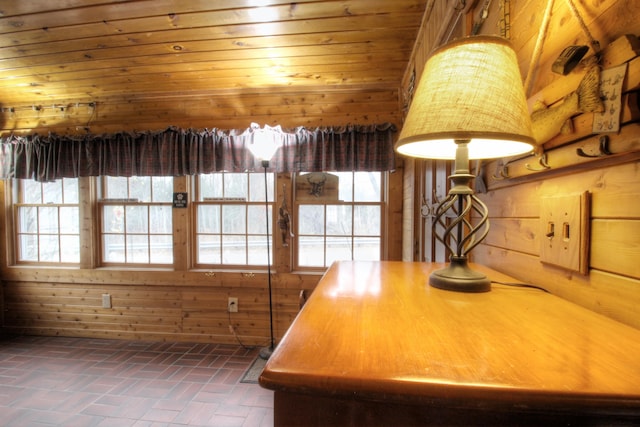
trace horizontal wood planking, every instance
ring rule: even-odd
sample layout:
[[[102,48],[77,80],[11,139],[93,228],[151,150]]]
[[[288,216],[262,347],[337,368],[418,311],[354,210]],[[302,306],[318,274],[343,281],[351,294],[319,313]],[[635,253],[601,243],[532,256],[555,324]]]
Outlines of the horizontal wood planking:
[[[492,228],[485,242],[474,250],[473,259],[521,280],[543,286],[558,295],[636,327],[640,327],[637,311],[640,301],[640,268],[637,263],[640,256],[640,169],[638,161],[598,168],[552,178],[533,180],[513,186],[498,189],[479,196],[488,204]],[[574,194],[589,190],[592,196],[591,217],[590,268],[589,275],[585,276],[541,263],[539,258],[540,246],[544,241],[539,221],[539,202],[542,197],[566,194]]]
[[[93,108],[85,104],[77,106],[73,104],[55,105],[64,109],[46,106],[38,112],[27,106],[20,107],[14,112],[4,112],[3,129],[18,133],[32,133],[36,130],[47,130],[62,134],[72,134],[85,133],[88,128],[92,133],[117,132],[127,129],[140,131],[165,129],[169,124],[184,128],[194,128],[245,129],[253,122],[288,127],[306,126],[313,127],[318,125],[331,126],[372,122],[381,123],[388,122],[397,124],[400,120],[397,109],[398,91],[383,89],[362,92],[355,88],[346,88],[342,91],[292,91],[280,95],[268,92],[228,95],[183,94],[183,98],[173,97],[137,99],[133,96],[125,105],[114,99],[109,99],[99,103]]]
[[[592,310],[639,329],[640,321],[638,315],[640,280],[596,270],[591,270],[588,277],[572,273],[541,263],[538,257],[522,253],[489,246],[481,245],[478,250],[474,251],[474,261],[498,270],[512,276],[525,283],[531,283],[545,288],[554,294]]]
[[[59,284],[24,282],[6,282],[2,285],[5,302],[5,327],[8,332],[37,333],[44,330],[53,331],[60,335],[103,337],[141,336],[147,333],[151,339],[158,339],[159,334],[166,340],[182,340],[185,334],[189,340],[210,341],[214,335],[216,342],[235,343],[237,339],[228,328],[232,325],[242,342],[253,345],[263,344],[269,337],[268,292],[264,289],[245,289],[189,287],[179,289],[163,286],[152,286],[153,290],[144,285],[123,285]],[[274,335],[281,338],[299,311],[298,292],[276,289],[273,296],[274,304]],[[231,295],[239,299],[239,313],[227,313],[227,298]],[[101,308],[101,297],[103,293],[111,294],[113,308]]]
[[[198,273],[139,271],[139,272],[80,270],[61,272],[45,269],[11,268],[10,280],[6,274],[2,286],[4,305],[4,320],[5,332],[14,333],[161,340],[237,343],[239,338],[246,345],[265,345],[270,335],[269,324],[269,298],[264,274],[232,273],[217,272],[214,277]],[[277,339],[284,334],[300,309],[300,290],[310,295],[320,276],[316,274],[297,274],[275,273],[273,282],[274,334]],[[227,313],[227,299],[231,296],[239,298],[239,313]],[[102,308],[102,294],[111,295],[112,308]],[[231,324],[237,337],[230,331]]]
[[[254,123],[295,127],[337,126],[401,121],[398,105],[400,83],[425,7],[424,0],[354,0],[346,3],[334,0],[290,2],[275,1],[260,9],[251,2],[217,2],[195,1],[176,4],[173,0],[77,3],[68,0],[55,5],[4,5],[0,25],[0,64],[1,134],[75,134],[164,129],[169,126],[196,128],[242,129]],[[311,101],[289,96],[292,90],[309,94],[340,94],[357,99],[353,105],[340,96]],[[267,106],[253,101],[266,93],[277,101]],[[78,104],[96,104],[96,109],[73,108]],[[219,107],[226,99],[234,102]],[[377,96],[386,90],[385,99]]]

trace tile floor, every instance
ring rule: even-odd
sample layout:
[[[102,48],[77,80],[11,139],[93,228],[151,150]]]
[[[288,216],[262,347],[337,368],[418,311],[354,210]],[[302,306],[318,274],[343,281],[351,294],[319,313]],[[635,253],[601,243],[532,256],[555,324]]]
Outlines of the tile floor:
[[[15,337],[0,339],[0,424],[5,427],[54,426],[115,426],[119,427],[202,426],[226,426],[267,427],[273,425],[273,392],[263,389],[257,384],[240,383],[242,377],[257,355],[258,349],[248,350],[240,346],[190,343],[166,343],[55,337]]]

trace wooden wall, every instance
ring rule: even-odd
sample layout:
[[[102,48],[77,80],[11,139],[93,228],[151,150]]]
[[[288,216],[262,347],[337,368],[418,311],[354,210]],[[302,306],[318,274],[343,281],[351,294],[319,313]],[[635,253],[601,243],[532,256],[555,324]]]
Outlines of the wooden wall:
[[[153,340],[208,342],[236,344],[238,340],[247,345],[267,345],[269,341],[269,297],[265,270],[227,271],[195,270],[191,268],[189,251],[188,218],[194,216],[191,204],[187,209],[174,209],[174,268],[165,270],[147,269],[100,268],[99,264],[89,256],[78,269],[49,268],[6,265],[12,232],[4,232],[0,253],[3,263],[2,270],[3,333]],[[285,248],[279,239],[274,239],[272,278],[274,318],[274,334],[277,340],[282,337],[299,311],[302,291],[309,297],[323,272],[295,272],[292,268],[292,244]],[[400,228],[401,220],[402,174],[400,170],[389,175],[388,207],[386,212],[388,240],[386,258],[399,260],[402,247]],[[95,200],[91,203],[92,178],[81,178],[80,191],[82,201],[81,246],[89,252],[95,244],[91,237],[96,213]],[[289,189],[285,195],[280,190],[277,197],[286,197],[288,207],[293,207],[292,183],[290,174],[277,174],[277,187]],[[0,182],[0,200],[5,200],[5,209],[0,211],[0,224],[6,224],[9,199],[6,183]],[[227,297],[238,297],[239,312],[231,314],[227,312]],[[174,190],[187,191],[187,177],[174,178]],[[102,294],[111,294],[112,308],[102,308]]]
[[[610,60],[606,53],[601,63],[604,69],[628,61],[628,72],[625,84],[621,131],[608,135],[608,148],[612,154],[594,158],[577,156],[577,148],[596,156],[600,149],[600,136],[590,132],[594,114],[579,114],[573,118],[574,131],[557,136],[540,147],[545,156],[527,156],[484,163],[483,181],[488,188],[487,192],[479,195],[489,207],[492,228],[486,241],[473,252],[474,260],[526,282],[542,285],[555,294],[635,327],[640,328],[640,180],[640,135],[637,93],[640,88],[637,53],[633,41],[640,32],[640,3],[621,0],[607,0],[600,2],[574,2],[592,37],[599,41],[603,50],[620,43],[621,37],[631,34],[630,41],[622,39],[626,47],[617,49],[625,53]],[[530,103],[540,99],[551,105],[575,89],[585,70],[579,67],[567,77],[551,72],[551,65],[565,47],[576,44],[589,44],[589,39],[566,1],[555,1],[548,17],[546,31],[543,25],[548,4],[546,0],[510,1],[510,37],[518,54],[523,80],[527,84]],[[541,246],[545,241],[540,224],[540,204],[544,197],[576,194],[584,192],[591,194],[589,258],[587,275],[544,264],[540,259]],[[419,207],[419,199],[445,185],[446,178],[438,174],[440,166],[426,162],[416,162],[415,169],[425,184],[421,195],[414,196],[413,212]],[[485,34],[502,34],[504,16],[495,1],[490,8],[488,18],[480,31]],[[440,257],[428,251],[434,242],[415,234],[410,247],[422,247],[427,259]],[[474,10],[468,12],[466,21],[458,23],[468,35],[484,3],[479,1]],[[423,33],[423,39],[417,43],[416,68],[423,57],[424,46],[436,46],[433,36]],[[419,217],[412,225],[412,230],[421,228]],[[419,251],[414,251],[414,259],[421,259]],[[406,187],[407,194],[415,194],[414,189]],[[405,237],[411,235],[405,226]],[[432,22],[439,22],[436,15]]]

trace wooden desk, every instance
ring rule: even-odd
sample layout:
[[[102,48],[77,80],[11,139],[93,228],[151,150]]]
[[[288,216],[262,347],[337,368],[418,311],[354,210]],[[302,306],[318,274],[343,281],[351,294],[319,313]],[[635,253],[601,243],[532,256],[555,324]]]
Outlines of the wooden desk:
[[[356,426],[373,425],[397,426],[435,424],[483,425],[534,424],[593,425],[640,422],[640,331],[538,290],[494,285],[490,293],[465,294],[435,289],[427,286],[428,274],[443,264],[387,262],[339,262],[330,268],[269,360],[260,378],[262,387],[274,390],[275,425],[352,425]],[[473,266],[495,280],[513,280],[489,269]]]

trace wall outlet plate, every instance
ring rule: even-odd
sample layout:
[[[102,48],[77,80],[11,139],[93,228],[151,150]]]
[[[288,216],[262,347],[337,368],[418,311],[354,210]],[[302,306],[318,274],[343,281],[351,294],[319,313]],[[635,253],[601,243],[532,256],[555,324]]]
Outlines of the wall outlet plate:
[[[228,312],[238,312],[238,298],[234,297],[229,297],[228,299],[228,303],[227,308],[228,306]]]
[[[102,294],[102,308],[112,308],[111,295],[109,294]]]
[[[540,220],[541,244],[540,258],[542,262],[587,275],[589,268],[588,259],[590,240],[590,193],[586,192],[571,195],[543,198],[541,202]]]

